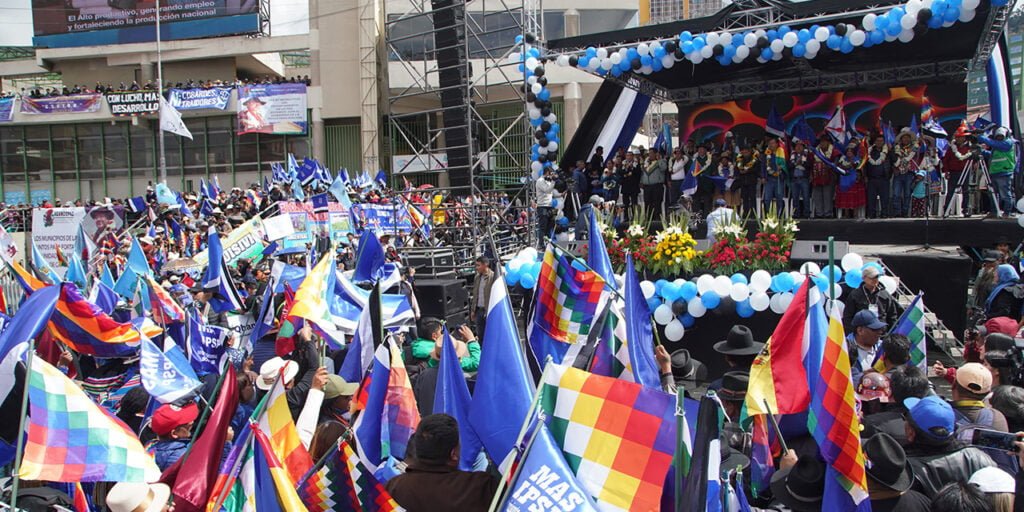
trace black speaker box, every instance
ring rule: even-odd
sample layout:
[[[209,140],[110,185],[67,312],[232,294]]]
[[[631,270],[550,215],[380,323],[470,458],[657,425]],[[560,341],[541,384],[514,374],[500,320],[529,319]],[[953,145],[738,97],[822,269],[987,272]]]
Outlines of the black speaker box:
[[[414,287],[422,318],[428,316],[447,319],[463,312],[468,318],[469,303],[470,297],[464,281],[457,279],[443,279],[441,280],[417,280]]]

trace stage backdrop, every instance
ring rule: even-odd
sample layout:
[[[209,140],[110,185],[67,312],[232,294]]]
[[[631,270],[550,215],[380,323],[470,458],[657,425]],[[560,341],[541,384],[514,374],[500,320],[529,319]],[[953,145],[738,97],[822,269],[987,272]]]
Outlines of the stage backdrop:
[[[788,132],[804,115],[816,133],[820,133],[839,105],[843,105],[848,123],[854,125],[861,134],[876,130],[880,119],[891,123],[896,131],[910,124],[912,117],[919,117],[926,98],[931,103],[933,115],[951,135],[966,114],[966,87],[962,84],[936,84],[882,89],[843,91],[807,95],[770,97],[680,108],[679,116],[679,131],[682,141],[692,138],[698,141],[713,140],[720,143],[725,131],[731,131],[739,143],[752,142],[763,137],[765,122],[773,103],[786,122]]]

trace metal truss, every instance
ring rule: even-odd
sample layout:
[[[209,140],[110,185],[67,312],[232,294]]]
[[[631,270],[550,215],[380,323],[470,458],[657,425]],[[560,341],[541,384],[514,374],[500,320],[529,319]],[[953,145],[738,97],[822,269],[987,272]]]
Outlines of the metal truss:
[[[1016,4],[1016,0],[1011,0],[1008,4],[1002,7],[990,6],[990,11],[986,23],[989,28],[983,35],[970,65],[970,71],[984,71],[993,50],[997,44],[1005,29],[1010,16]]]
[[[837,73],[820,73],[801,77],[761,80],[738,81],[670,90],[660,87],[652,82],[633,76],[624,79],[607,78],[664,102],[674,102],[681,106],[767,96],[794,94],[821,91],[845,90],[880,87],[927,81],[963,80],[968,70],[969,60],[956,60],[943,62],[919,64],[864,71]]]

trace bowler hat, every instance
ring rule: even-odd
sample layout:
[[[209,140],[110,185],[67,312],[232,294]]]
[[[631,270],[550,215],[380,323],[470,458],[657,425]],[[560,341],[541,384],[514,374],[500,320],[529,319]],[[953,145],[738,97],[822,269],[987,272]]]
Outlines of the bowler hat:
[[[867,475],[872,479],[888,488],[901,493],[909,489],[914,481],[913,470],[901,445],[893,437],[886,433],[880,432],[865,440],[863,446],[865,457],[870,463],[866,465]]]
[[[825,469],[824,464],[812,456],[804,456],[799,458],[794,466],[777,471],[772,477],[770,486],[774,497],[796,512],[817,512],[821,510],[824,491],[825,477]]]
[[[731,328],[726,339],[715,344],[713,348],[717,352],[729,355],[755,355],[761,352],[765,343],[755,342],[751,331],[749,328],[743,325],[736,325]]]
[[[679,349],[672,352],[670,357],[671,361],[672,372],[675,378],[682,379],[695,379],[696,366],[687,349]]]
[[[747,371],[733,370],[725,373],[722,378],[722,385],[718,393],[723,400],[740,401],[745,398],[749,381],[749,374]]]

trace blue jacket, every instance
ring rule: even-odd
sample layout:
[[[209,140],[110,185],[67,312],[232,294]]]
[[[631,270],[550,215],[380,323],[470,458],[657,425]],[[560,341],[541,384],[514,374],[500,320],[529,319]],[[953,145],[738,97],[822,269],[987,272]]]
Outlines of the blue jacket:
[[[161,440],[154,443],[151,449],[157,465],[161,471],[165,470],[176,462],[180,458],[184,455],[188,447],[188,439],[179,439],[177,440]]]

